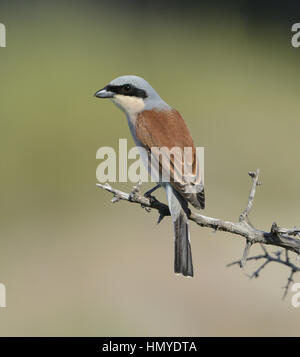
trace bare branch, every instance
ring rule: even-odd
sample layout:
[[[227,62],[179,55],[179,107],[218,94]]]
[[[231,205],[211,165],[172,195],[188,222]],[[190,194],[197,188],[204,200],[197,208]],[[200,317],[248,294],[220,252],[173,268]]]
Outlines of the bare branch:
[[[189,219],[198,225],[202,227],[213,229],[213,231],[221,231],[245,238],[246,243],[242,259],[229,264],[228,267],[237,264],[244,268],[246,261],[265,259],[265,262],[249,277],[257,277],[263,268],[271,262],[279,263],[289,267],[291,271],[285,290],[284,297],[286,295],[291,283],[294,274],[300,271],[300,268],[291,262],[288,253],[289,251],[300,255],[300,228],[284,228],[280,227],[275,223],[273,223],[269,232],[255,228],[249,221],[249,214],[253,206],[257,186],[261,184],[258,180],[259,170],[253,172],[249,172],[252,182],[251,188],[246,207],[239,217],[238,222],[234,222],[206,216],[196,213],[190,211]],[[158,223],[166,216],[171,215],[167,205],[159,201],[153,196],[144,196],[140,194],[141,183],[138,183],[129,194],[113,188],[107,184],[104,185],[97,183],[96,186],[113,194],[112,202],[123,200],[133,203],[139,204],[149,212],[152,209],[159,211]],[[268,252],[262,244],[276,246],[285,250],[285,259],[281,259],[281,251],[275,253],[275,257],[268,253]],[[256,243],[260,244],[265,254],[263,254],[252,257],[248,257],[249,251],[251,246]]]
[[[266,267],[266,265],[270,263],[269,259],[268,261],[267,259],[256,271],[255,270],[253,274],[249,276],[250,279],[254,278],[258,278],[259,277],[259,273]]]
[[[292,269],[290,273],[290,275],[287,280],[287,284],[282,288],[284,289],[283,300],[284,300],[287,295],[288,291],[290,286],[293,281],[293,277],[295,273],[296,272]]]
[[[251,172],[253,171],[248,172],[249,175],[252,179],[252,184],[248,200],[248,203],[245,209],[240,216],[240,222],[243,221],[248,220],[248,217],[251,209],[253,205],[255,193],[256,193],[256,188],[260,183],[258,182],[259,170],[258,168],[256,172]]]
[[[277,251],[273,253],[274,257],[266,251],[265,247],[261,246],[262,250],[263,248],[264,253],[262,256],[262,254],[254,256],[247,258],[247,261],[252,261],[265,260],[261,266],[248,277],[251,278],[256,278],[260,275],[259,274],[266,266],[267,265],[272,262],[278,263],[287,266],[290,270],[290,274],[287,280],[287,284],[282,288],[284,289],[283,300],[287,296],[288,290],[290,286],[293,281],[293,277],[295,273],[300,272],[300,267],[296,265],[291,262],[287,250],[285,250],[285,259],[282,259],[282,251]],[[240,264],[240,261],[235,261],[227,265],[227,267]]]
[[[240,218],[239,222],[233,222],[205,216],[197,213],[191,212],[189,216],[189,219],[202,227],[210,228],[216,231],[223,231],[246,238],[247,242],[253,244],[257,243],[277,246],[299,254],[300,254],[300,239],[294,237],[299,234],[299,229],[295,229],[279,228],[274,222],[269,232],[261,230],[255,228],[249,223],[248,219]],[[129,194],[113,188],[107,184],[104,185],[97,183],[96,186],[113,194],[117,198],[113,201],[120,200],[124,200],[132,203],[141,204],[143,208],[147,207],[157,210],[164,216],[170,215],[169,209],[167,205],[157,200],[154,196],[146,197],[142,196],[139,191]],[[255,173],[251,173],[252,181],[252,186],[247,207],[243,212],[240,217],[247,217],[252,206],[256,187],[258,182],[258,171]]]

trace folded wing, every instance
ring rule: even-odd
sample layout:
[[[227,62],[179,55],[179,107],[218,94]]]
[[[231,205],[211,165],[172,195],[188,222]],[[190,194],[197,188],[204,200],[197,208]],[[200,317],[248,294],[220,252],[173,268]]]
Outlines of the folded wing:
[[[154,178],[158,181],[166,181],[170,182],[177,192],[196,208],[205,208],[205,201],[204,188],[201,179],[201,173],[193,141],[189,131],[183,119],[177,110],[172,109],[167,111],[161,110],[146,110],[139,114],[135,125],[136,135],[148,153],[149,162],[154,168],[155,166],[159,169],[160,179]]]

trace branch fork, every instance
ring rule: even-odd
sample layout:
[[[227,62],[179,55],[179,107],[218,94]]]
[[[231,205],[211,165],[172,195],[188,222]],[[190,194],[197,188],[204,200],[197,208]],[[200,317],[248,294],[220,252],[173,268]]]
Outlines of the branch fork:
[[[291,283],[293,280],[294,274],[300,271],[300,267],[292,263],[289,256],[289,252],[295,253],[299,256],[300,252],[300,228],[287,228],[279,227],[274,221],[269,232],[255,228],[250,222],[249,217],[250,212],[253,206],[257,186],[262,185],[258,180],[259,174],[259,170],[248,172],[252,182],[251,187],[246,207],[240,215],[238,222],[234,222],[206,216],[197,213],[191,212],[188,218],[199,226],[212,229],[214,232],[219,231],[227,232],[244,238],[246,242],[243,254],[240,260],[227,264],[230,266],[238,264],[241,268],[245,267],[246,262],[253,260],[264,260],[263,263],[249,278],[258,277],[261,271],[271,262],[275,262],[289,267],[291,272],[284,290],[284,297],[286,296]],[[157,210],[159,214],[158,223],[166,216],[171,215],[167,205],[159,201],[153,196],[144,196],[140,194],[141,182],[135,185],[129,194],[113,188],[108,184],[103,185],[99,183],[95,184],[98,188],[103,189],[113,194],[112,202],[114,203],[122,200],[141,205],[148,213],[152,209]],[[248,257],[250,249],[253,244],[260,244],[264,253],[253,257]],[[263,245],[269,245],[276,246],[282,250],[275,252],[275,256],[270,254]],[[285,251],[285,259],[282,259],[282,252]]]

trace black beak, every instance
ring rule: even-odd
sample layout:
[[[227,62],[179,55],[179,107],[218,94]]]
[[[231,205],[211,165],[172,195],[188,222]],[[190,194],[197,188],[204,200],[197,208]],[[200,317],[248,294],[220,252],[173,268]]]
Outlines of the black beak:
[[[95,97],[100,98],[112,98],[114,97],[114,93],[110,91],[109,92],[105,86],[104,88],[98,91],[94,94]]]

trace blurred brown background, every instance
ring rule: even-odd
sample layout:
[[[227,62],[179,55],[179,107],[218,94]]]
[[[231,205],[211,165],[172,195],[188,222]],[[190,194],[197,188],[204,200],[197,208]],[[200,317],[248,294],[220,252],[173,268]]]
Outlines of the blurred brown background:
[[[14,1],[0,1],[0,20],[7,28],[7,48],[0,48],[0,81],[1,213],[0,280],[7,288],[7,308],[0,309],[0,336],[160,336],[297,336],[300,330],[300,310],[291,306],[291,292],[283,303],[281,298],[289,271],[281,266],[268,266],[258,279],[249,280],[238,267],[226,268],[226,264],[241,257],[245,241],[227,234],[215,233],[191,224],[191,232],[195,274],[195,279],[184,279],[173,274],[173,248],[172,227],[168,218],[156,226],[157,213],[146,214],[140,207],[122,202],[115,205],[110,204],[111,195],[95,188],[96,152],[101,145],[117,147],[119,138],[128,138],[133,145],[124,115],[111,103],[94,99],[92,94],[118,75],[135,74],[146,78],[165,100],[181,112],[188,124],[197,146],[205,146],[206,215],[236,220],[246,203],[250,182],[246,172],[260,167],[263,184],[258,190],[251,218],[256,227],[268,230],[273,221],[285,227],[299,225],[300,180],[299,153],[300,108],[299,104],[300,74],[299,68],[300,50],[291,46],[291,25],[300,21],[300,10],[295,2],[227,2],[226,7],[220,2],[165,2],[163,6],[154,0],[145,6],[142,2],[74,1]],[[248,263],[244,272],[252,273],[256,265]],[[116,187],[129,190],[131,185],[116,183]],[[252,253],[260,251],[254,247]]]

